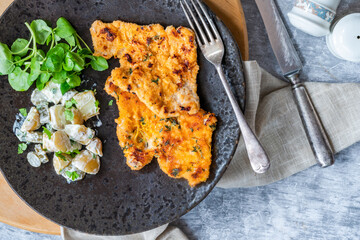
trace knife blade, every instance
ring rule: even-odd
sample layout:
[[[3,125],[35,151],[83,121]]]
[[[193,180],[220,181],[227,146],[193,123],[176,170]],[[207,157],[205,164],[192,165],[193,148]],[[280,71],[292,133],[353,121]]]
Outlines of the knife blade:
[[[333,151],[319,117],[311,101],[309,94],[299,78],[299,75],[302,68],[302,63],[284,24],[274,0],[255,0],[263,20],[271,45],[284,77],[292,83],[292,89],[302,122],[304,126],[310,145],[317,161],[323,168],[331,165],[334,163],[334,156]]]
[[[302,64],[283,22],[274,1],[272,0],[254,0],[256,2],[264,22],[267,33],[272,47],[277,60],[279,64],[284,76],[288,76],[298,72],[302,69]]]

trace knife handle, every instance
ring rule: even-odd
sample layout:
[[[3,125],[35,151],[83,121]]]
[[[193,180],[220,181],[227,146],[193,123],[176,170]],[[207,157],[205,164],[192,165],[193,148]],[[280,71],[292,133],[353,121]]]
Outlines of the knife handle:
[[[321,167],[326,167],[332,165],[334,162],[334,154],[329,141],[327,137],[324,129],[318,116],[312,103],[308,93],[304,85],[299,81],[297,75],[290,80],[294,83],[292,89],[297,105],[302,122],[305,128],[306,133],[313,152],[317,161]]]

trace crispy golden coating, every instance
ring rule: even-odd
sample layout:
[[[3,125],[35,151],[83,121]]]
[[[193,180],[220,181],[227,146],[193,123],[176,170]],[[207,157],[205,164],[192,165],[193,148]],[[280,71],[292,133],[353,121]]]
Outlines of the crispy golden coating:
[[[184,178],[188,180],[190,186],[194,186],[202,182],[205,182],[209,175],[209,171],[211,163],[211,148],[212,134],[215,129],[216,121],[214,114],[208,113],[201,109],[197,114],[190,115],[184,112],[177,118],[161,118],[157,116],[143,104],[135,94],[122,91],[113,82],[111,76],[107,81],[105,87],[106,92],[116,98],[119,111],[119,117],[116,121],[117,125],[117,134],[120,145],[124,150],[128,166],[134,170],[139,170],[149,163],[156,156],[160,167],[168,176],[175,178]]]
[[[198,113],[191,115],[186,113],[181,115],[177,118],[166,119],[165,130],[162,135],[162,143],[160,147],[158,161],[160,167],[168,176],[175,178],[184,178],[188,180],[189,185],[193,187],[198,184],[207,180],[211,163],[211,148],[212,134],[216,127],[216,117],[211,113],[207,113],[201,109]]]
[[[161,117],[176,117],[185,112],[190,114],[194,114],[198,112],[200,108],[197,90],[196,78],[199,68],[197,61],[197,55],[194,34],[191,30],[183,27],[175,29],[172,25],[165,29],[159,24],[144,26],[140,26],[136,24],[119,21],[115,21],[112,23],[104,23],[100,21],[95,21],[90,29],[96,55],[108,58],[114,57],[120,59],[120,67],[112,71],[112,76],[114,84],[124,91],[135,93],[138,97],[152,112]]]

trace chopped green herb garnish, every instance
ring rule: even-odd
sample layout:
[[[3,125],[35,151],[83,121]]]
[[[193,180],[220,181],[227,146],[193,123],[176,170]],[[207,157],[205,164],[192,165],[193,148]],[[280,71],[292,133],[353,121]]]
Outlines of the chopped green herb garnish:
[[[25,117],[27,116],[27,112],[26,108],[21,108],[20,110],[19,108],[19,112]]]
[[[151,58],[149,57],[153,55],[148,53],[145,55],[144,61],[143,59],[143,62],[148,61],[148,59]]]
[[[200,146],[196,145],[198,146],[194,146],[192,152],[199,152],[202,158],[203,158],[202,150],[201,150]]]
[[[79,175],[76,171],[70,172],[71,171],[66,171],[65,174],[73,181],[75,181],[78,177],[79,179]]]
[[[156,83],[158,86],[159,78],[155,79],[157,80],[152,80],[152,82]]]
[[[163,130],[163,129],[162,127],[159,132],[160,134]]]
[[[171,131],[171,126],[165,125],[166,130],[164,131]]]
[[[134,144],[129,144],[131,145],[126,145],[124,148],[124,150],[126,150],[134,146],[132,145]]]
[[[22,154],[27,148],[27,144],[23,143],[20,143],[18,146],[18,154]]]
[[[108,104],[110,106],[114,105],[113,104],[113,100],[110,100]]]
[[[71,107],[76,105],[77,104],[76,100],[72,98],[71,100],[66,101],[65,106],[65,108],[71,108]]]
[[[191,132],[193,132],[195,130],[192,128],[190,128]]]
[[[52,135],[52,134],[50,130],[49,130],[45,127],[43,125],[42,129],[43,127],[43,132],[47,135],[50,140]]]
[[[66,109],[64,113],[65,117],[66,120],[69,121],[73,121],[74,119],[74,114],[72,110],[68,109]]]
[[[93,160],[94,159],[96,159],[96,154],[92,153]]]
[[[142,116],[140,120],[140,121],[142,125],[146,125],[145,120]]]
[[[95,102],[95,107],[98,108],[99,106],[99,101],[97,99]]]
[[[62,152],[56,152],[55,155],[57,157],[64,161],[67,161],[66,157],[63,155],[62,156]]]
[[[178,119],[171,117],[173,118],[170,118],[166,119],[166,122],[170,122],[173,126],[179,125],[178,121],[176,120]]]
[[[175,177],[179,174],[180,170],[177,168],[176,168],[172,170],[171,175]]]
[[[211,126],[210,124],[210,128],[213,130],[217,129],[216,128],[216,124],[212,124]]]
[[[131,75],[133,72],[132,68],[129,69],[129,74]]]
[[[65,153],[69,155],[73,158],[78,154],[80,154],[80,151],[76,149],[74,151],[70,152],[71,151]]]

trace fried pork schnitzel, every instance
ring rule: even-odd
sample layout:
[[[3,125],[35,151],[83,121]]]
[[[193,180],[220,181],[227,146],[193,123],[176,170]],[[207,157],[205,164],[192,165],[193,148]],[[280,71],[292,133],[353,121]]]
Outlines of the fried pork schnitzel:
[[[176,29],[171,26],[165,29],[159,24],[144,26],[118,21],[109,24],[99,21],[95,21],[90,29],[95,50],[95,55],[104,57],[108,59],[112,57],[120,59],[120,67],[113,70],[105,85],[105,91],[116,99],[120,116],[116,121],[119,144],[123,149],[129,167],[133,170],[140,170],[156,158],[162,171],[173,178],[185,178],[192,187],[204,181],[208,178],[211,162],[211,148],[212,134],[215,129],[217,120],[214,114],[206,112],[200,108],[196,80],[198,69],[196,47],[194,40],[194,34],[191,30],[181,27]]]
[[[183,112],[187,112],[191,114],[197,113],[200,108],[197,90],[196,78],[199,67],[197,63],[197,56],[194,33],[189,29],[182,27],[175,29],[172,25],[165,29],[159,24],[144,26],[140,26],[136,24],[119,21],[115,21],[112,23],[104,23],[100,21],[95,21],[90,29],[93,41],[95,51],[95,55],[107,58],[114,57],[120,59],[120,68],[115,69],[112,73],[115,84],[123,91],[134,92],[145,105],[158,116],[167,118],[179,116]]]

